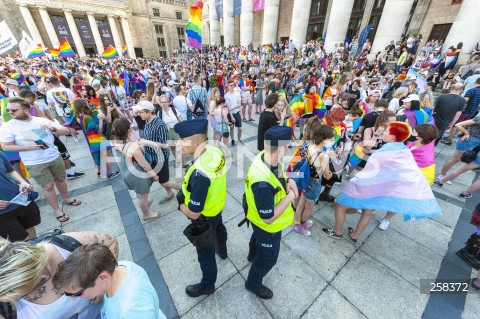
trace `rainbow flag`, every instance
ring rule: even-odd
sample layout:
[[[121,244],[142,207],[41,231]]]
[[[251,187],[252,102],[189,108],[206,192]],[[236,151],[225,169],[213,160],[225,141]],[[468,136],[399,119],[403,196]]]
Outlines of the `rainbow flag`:
[[[189,9],[190,17],[188,22],[186,26],[187,40],[186,44],[189,46],[194,47],[201,51],[202,47],[202,16],[203,2],[199,1],[193,5]]]
[[[10,76],[12,79],[16,80],[19,85],[20,86],[24,84],[25,83],[25,79],[23,75],[24,74],[18,73],[11,73]]]
[[[356,168],[362,161],[365,157],[364,147],[363,142],[360,142],[354,149],[352,153],[349,158],[349,163],[352,170]]]
[[[110,45],[108,46],[107,46],[101,56],[102,58],[107,59],[112,59],[116,57],[118,57],[118,53],[115,47],[111,45]]]
[[[416,125],[423,124],[427,124],[429,119],[429,115],[422,109],[418,110],[413,110],[415,111],[409,110],[404,110],[404,114],[406,115],[408,123],[409,123],[412,128],[413,129]]]
[[[84,115],[80,115],[80,121],[82,129],[87,139],[87,142],[89,146],[90,150],[92,154],[106,148],[107,149],[111,148],[111,147],[106,138],[98,132],[99,128],[98,125],[92,116]]]
[[[19,52],[17,49],[14,53],[14,58],[18,58],[19,56]]]
[[[312,114],[320,117],[323,118],[326,112],[326,107],[323,102],[319,95],[315,92],[313,97],[309,97],[309,95],[305,94],[301,97],[305,100],[306,98],[306,105],[305,109],[308,111],[305,111],[303,117],[307,117]],[[315,103],[314,101],[315,98]]]
[[[49,48],[49,50],[51,54],[52,58],[53,56],[54,58],[59,56],[60,54],[60,49]]]
[[[246,56],[246,52],[245,50],[241,50],[239,53],[238,58],[239,60],[244,61]]]
[[[284,126],[292,127],[292,139],[296,139],[295,134],[295,124],[296,124],[293,117],[292,117],[285,119],[284,124]]]
[[[38,58],[44,57],[45,55],[45,53],[40,43],[39,45],[28,53],[27,59]]]
[[[38,71],[36,75],[35,76],[36,78],[41,79],[41,78],[46,76],[46,74],[42,71]]]
[[[290,102],[290,108],[297,118],[300,118],[305,108],[305,103],[304,103],[302,98],[303,92],[302,93],[296,94],[293,96]]]
[[[396,142],[386,144],[370,156],[363,170],[357,173],[346,185],[343,191],[337,199],[338,204],[358,209],[372,209],[392,212],[405,215],[403,220],[416,219],[441,215],[442,210],[434,196],[430,187],[415,161],[411,151],[402,143]]]
[[[11,58],[11,56],[7,53],[5,56],[5,58]]]
[[[65,38],[61,41],[59,49],[60,51],[60,56],[63,57],[71,58],[75,57],[75,54],[68,41]]]
[[[270,44],[266,44],[262,46],[269,51],[273,51],[273,46]]]
[[[278,92],[276,92],[279,96],[282,100],[282,98],[285,99],[286,99],[286,93],[283,88],[280,89],[276,91]]]
[[[122,48],[122,56],[126,56],[128,52],[127,50],[127,46],[125,45],[123,45]]]

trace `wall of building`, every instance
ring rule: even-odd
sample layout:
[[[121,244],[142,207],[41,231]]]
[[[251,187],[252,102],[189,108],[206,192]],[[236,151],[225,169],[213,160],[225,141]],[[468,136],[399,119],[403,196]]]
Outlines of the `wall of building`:
[[[453,23],[458,12],[461,6],[461,4],[452,5],[452,0],[431,0],[426,11],[420,26],[418,33],[422,34],[423,38],[427,39],[432,29],[435,24],[440,24]]]
[[[292,20],[292,15],[294,0],[281,0],[280,3],[279,17],[279,21],[277,35],[277,42],[280,42],[281,37],[290,37],[290,32]],[[308,16],[304,18],[308,20]]]
[[[21,31],[24,30],[28,33],[28,29],[25,22],[15,1],[16,0],[0,0],[0,8],[1,6],[0,15],[0,22],[5,20],[10,29],[17,40],[20,40],[22,35]]]
[[[263,20],[263,10],[255,12],[254,13],[254,38],[253,36],[254,46],[256,46],[261,44],[262,40]]]

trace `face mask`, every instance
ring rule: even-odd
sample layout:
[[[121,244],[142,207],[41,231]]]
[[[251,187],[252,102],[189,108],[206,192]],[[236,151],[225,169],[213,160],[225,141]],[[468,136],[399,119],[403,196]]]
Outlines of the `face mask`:
[[[327,141],[326,143],[325,141],[324,148],[325,150],[329,150],[332,149],[332,148],[335,143],[334,141]]]

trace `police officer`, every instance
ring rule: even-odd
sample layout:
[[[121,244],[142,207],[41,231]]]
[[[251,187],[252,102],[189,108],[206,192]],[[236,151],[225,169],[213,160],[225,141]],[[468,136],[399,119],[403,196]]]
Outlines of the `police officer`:
[[[179,135],[183,154],[192,154],[194,158],[194,163],[188,170],[183,179],[181,190],[177,196],[180,211],[195,223],[209,222],[215,235],[216,243],[207,247],[197,247],[198,260],[202,271],[202,278],[200,283],[186,287],[187,296],[194,297],[212,294],[215,289],[215,284],[217,277],[217,268],[215,255],[216,251],[220,258],[225,260],[228,256],[226,244],[227,232],[222,220],[222,213],[226,200],[226,180],[225,157],[222,151],[217,147],[206,144],[208,123],[206,119],[179,122],[173,128]]]
[[[245,194],[248,207],[247,218],[252,224],[253,230],[249,245],[249,253],[247,259],[252,262],[245,288],[253,292],[262,299],[269,299],[273,297],[273,292],[261,283],[263,279],[276,263],[279,255],[281,235],[283,229],[293,224],[294,214],[292,202],[298,195],[298,191],[295,181],[290,179],[287,182],[285,171],[281,163],[281,159],[285,154],[292,135],[292,128],[284,126],[274,126],[265,132],[265,150],[259,153],[251,164],[246,177]]]

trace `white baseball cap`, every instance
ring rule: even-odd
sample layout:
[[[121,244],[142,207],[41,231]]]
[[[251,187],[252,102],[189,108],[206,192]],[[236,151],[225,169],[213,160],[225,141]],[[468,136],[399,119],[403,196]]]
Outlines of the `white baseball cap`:
[[[408,97],[403,100],[403,102],[419,101],[419,96],[416,94],[410,94]]]
[[[134,106],[133,107],[133,108],[135,111],[139,111],[144,110],[152,112],[155,111],[155,107],[154,106],[150,101],[143,100]]]

